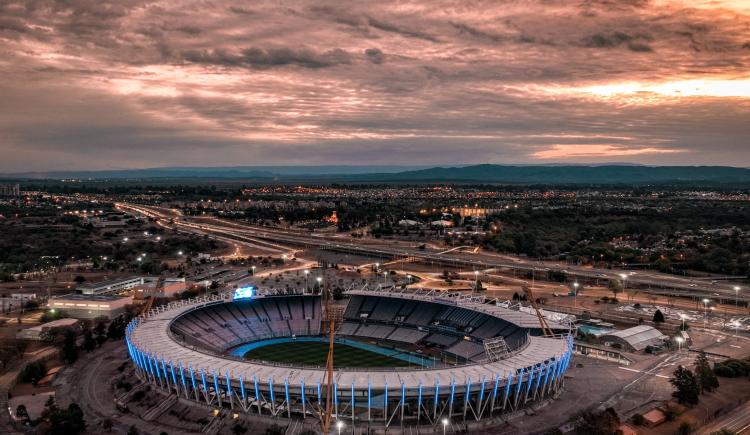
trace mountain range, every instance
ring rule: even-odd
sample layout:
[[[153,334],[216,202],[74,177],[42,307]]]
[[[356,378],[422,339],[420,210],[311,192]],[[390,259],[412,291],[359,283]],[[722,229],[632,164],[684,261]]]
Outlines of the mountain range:
[[[466,183],[551,184],[627,184],[708,182],[713,183],[750,183],[750,168],[719,166],[645,166],[622,164],[592,165],[510,165],[483,164],[451,167],[385,166],[262,166],[226,167],[173,167],[142,169],[98,171],[61,171],[8,174],[2,177],[8,179],[41,180],[69,179],[94,180],[165,180],[204,179],[293,182],[299,181],[320,182],[348,182],[365,183],[378,182],[433,183],[447,182]]]

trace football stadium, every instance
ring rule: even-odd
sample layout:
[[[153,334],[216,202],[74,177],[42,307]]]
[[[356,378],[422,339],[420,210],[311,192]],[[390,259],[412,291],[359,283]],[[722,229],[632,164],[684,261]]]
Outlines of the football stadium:
[[[555,398],[561,390],[573,349],[569,326],[549,322],[535,315],[498,306],[494,300],[443,291],[376,287],[348,290],[345,305],[325,304],[321,295],[257,290],[253,288],[177,302],[155,308],[132,321],[127,330],[127,347],[140,377],[164,392],[214,408],[291,419],[318,419],[326,430],[331,422],[370,427],[443,426],[453,421],[467,422],[507,418],[524,408]]]

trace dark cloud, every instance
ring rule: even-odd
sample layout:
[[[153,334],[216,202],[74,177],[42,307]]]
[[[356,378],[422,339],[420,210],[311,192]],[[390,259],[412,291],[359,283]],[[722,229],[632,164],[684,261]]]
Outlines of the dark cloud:
[[[372,63],[379,64],[383,63],[385,60],[385,55],[380,49],[376,48],[369,48],[365,50],[365,54]]]
[[[428,33],[418,30],[388,22],[368,16],[367,19],[367,23],[372,27],[382,31],[398,34],[405,37],[414,38],[434,42],[439,42],[438,38]]]
[[[584,47],[593,48],[615,48],[624,45],[632,51],[639,52],[650,52],[654,50],[646,43],[654,38],[648,35],[633,35],[620,31],[615,31],[610,33],[597,33],[589,35],[583,38],[582,43]]]
[[[294,65],[307,68],[321,68],[350,63],[351,59],[348,53],[341,49],[334,49],[323,52],[316,52],[309,49],[273,48],[265,49],[252,47],[235,54],[222,49],[183,52],[183,58],[190,62],[223,66],[247,66],[257,68],[267,68],[278,66]]]

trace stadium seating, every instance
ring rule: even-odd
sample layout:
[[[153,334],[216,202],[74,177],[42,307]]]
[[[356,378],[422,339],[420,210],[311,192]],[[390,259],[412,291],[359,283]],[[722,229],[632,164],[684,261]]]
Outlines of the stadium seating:
[[[289,296],[270,297],[212,305],[185,314],[174,321],[171,326],[171,330],[186,342],[192,345],[205,347],[218,353],[236,344],[275,337],[287,337],[293,335],[320,335],[321,307],[319,297],[295,295]]]

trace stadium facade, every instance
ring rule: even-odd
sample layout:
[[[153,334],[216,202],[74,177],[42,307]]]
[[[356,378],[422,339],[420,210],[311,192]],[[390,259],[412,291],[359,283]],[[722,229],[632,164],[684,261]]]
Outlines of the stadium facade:
[[[332,401],[334,418],[353,425],[390,426],[438,425],[446,419],[479,420],[501,416],[554,396],[561,390],[572,353],[572,340],[566,325],[550,324],[557,336],[543,336],[535,315],[500,307],[477,297],[465,297],[439,291],[362,290],[348,291],[350,297],[336,335],[342,339],[375,341],[397,347],[418,346],[440,350],[440,362],[409,367],[387,368],[335,368]],[[132,321],[127,329],[126,342],[138,375],[159,389],[213,407],[287,418],[318,417],[326,402],[325,368],[320,367],[251,361],[231,354],[239,345],[282,337],[320,336],[322,316],[321,297],[312,295],[250,295],[221,294],[161,306]]]

